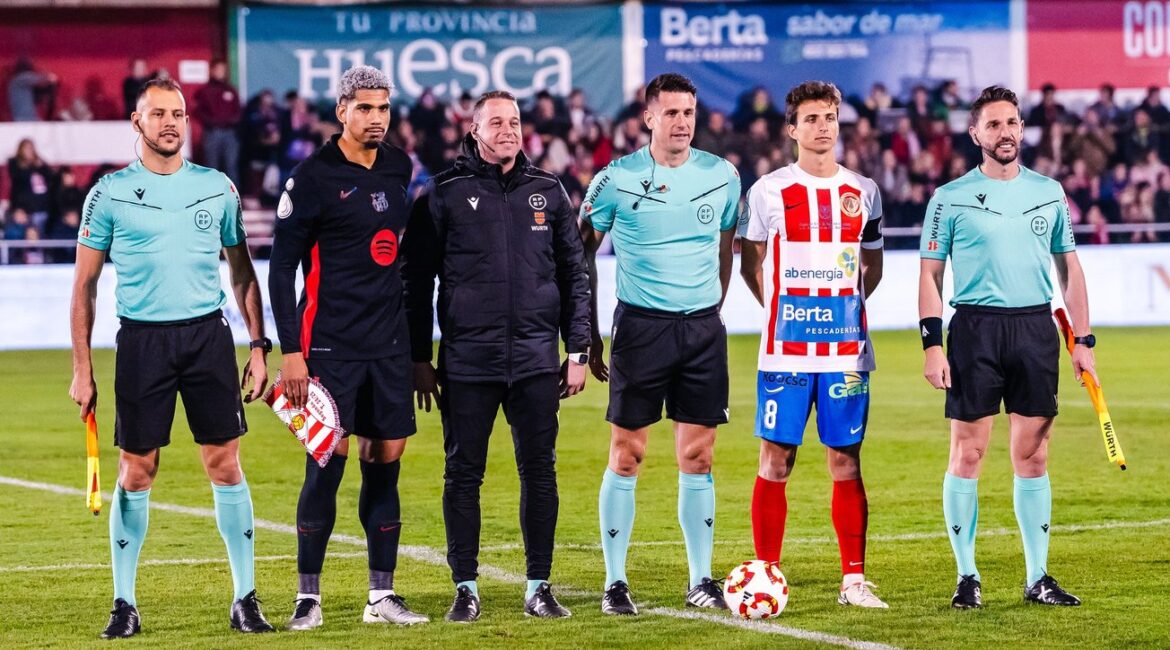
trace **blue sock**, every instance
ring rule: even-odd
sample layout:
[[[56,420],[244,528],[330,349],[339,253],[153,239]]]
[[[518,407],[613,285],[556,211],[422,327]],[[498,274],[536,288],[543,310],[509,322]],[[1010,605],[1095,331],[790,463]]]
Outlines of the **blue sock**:
[[[467,587],[471,591],[472,595],[478,598],[478,589],[477,582],[473,580],[469,581],[464,581],[456,583],[456,589],[463,587]]]
[[[127,492],[119,484],[115,488],[109,522],[111,554],[115,599],[121,598],[131,605],[136,605],[135,585],[138,560],[147,530],[149,519],[149,489],[141,491]]]
[[[713,527],[715,511],[715,497],[711,473],[699,474],[690,474],[679,472],[678,517],[684,536],[688,560],[690,588],[697,586],[703,579],[711,577],[711,566],[713,543]]]
[[[606,570],[605,589],[617,581],[628,582],[625,571],[626,559],[635,512],[635,489],[637,481],[637,476],[624,477],[607,468],[602,480],[599,497],[599,516],[602,546]]]
[[[944,476],[943,489],[943,510],[949,537],[956,561],[959,576],[974,575],[975,579],[981,581],[980,575],[975,566],[975,541],[978,516],[978,500],[977,489],[978,479],[961,478],[948,473]]]
[[[1013,495],[1015,513],[1020,530],[1024,548],[1027,576],[1027,585],[1030,586],[1045,575],[1049,543],[1049,530],[1052,506],[1050,482],[1047,473],[1039,477],[1031,478],[1015,477]]]
[[[224,486],[212,484],[217,526],[226,546],[234,585],[234,599],[238,600],[255,590],[253,508],[247,481],[242,479],[238,485]]]
[[[536,590],[543,584],[547,582],[546,580],[527,580],[527,585],[525,595],[525,600],[531,599],[535,594]]]

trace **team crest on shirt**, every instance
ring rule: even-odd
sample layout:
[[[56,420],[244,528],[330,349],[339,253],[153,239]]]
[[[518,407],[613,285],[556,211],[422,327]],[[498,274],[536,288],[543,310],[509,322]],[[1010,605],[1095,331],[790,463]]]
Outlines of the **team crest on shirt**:
[[[1034,234],[1038,236],[1044,236],[1048,231],[1048,221],[1042,216],[1035,216],[1031,222],[1031,228]]]
[[[388,210],[389,204],[384,192],[371,193],[372,206],[375,211],[380,213]]]
[[[206,230],[211,227],[213,220],[211,213],[206,210],[199,210],[194,216],[194,224],[201,230]]]
[[[542,194],[534,194],[529,196],[528,202],[531,208],[535,211],[543,211],[547,205],[547,200]]]
[[[714,210],[710,204],[702,204],[697,211],[697,218],[700,223],[705,225],[711,223],[714,218]]]
[[[846,217],[856,217],[860,216],[862,212],[861,207],[861,201],[859,195],[850,192],[842,194],[840,199],[842,211]]]
[[[546,220],[545,212],[541,211],[535,211],[533,215],[534,216],[534,220],[537,225],[544,225]]]

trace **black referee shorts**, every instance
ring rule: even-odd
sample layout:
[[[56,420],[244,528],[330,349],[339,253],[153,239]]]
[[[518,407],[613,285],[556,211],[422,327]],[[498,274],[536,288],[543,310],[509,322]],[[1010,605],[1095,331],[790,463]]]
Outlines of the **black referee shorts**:
[[[615,312],[611,343],[610,399],[606,419],[617,426],[628,429],[642,428],[661,420],[664,401],[668,418],[677,422],[713,426],[728,423],[728,369],[726,328],[716,306],[688,314],[680,314],[636,307],[619,302]]]
[[[945,416],[949,418],[970,421],[999,413],[1001,400],[1007,412],[1032,417],[1054,417],[1057,413],[1057,396],[1059,372],[1060,339],[1048,304],[1021,308],[1005,308],[959,305],[950,325],[947,337],[947,355],[951,370],[952,385],[946,396]]]
[[[152,323],[123,319],[116,338],[115,399],[116,403],[115,442],[118,447],[130,452],[145,452],[169,445],[177,395],[181,395],[189,426],[198,444],[222,443],[241,436],[247,431],[232,334],[227,321],[218,310],[198,318],[182,321]]]
[[[413,369],[409,354],[399,354],[389,357],[365,360],[307,359],[310,376],[317,378],[330,393],[337,405],[342,426],[346,433],[374,440],[390,440],[406,438],[416,432],[415,414],[413,400]]]

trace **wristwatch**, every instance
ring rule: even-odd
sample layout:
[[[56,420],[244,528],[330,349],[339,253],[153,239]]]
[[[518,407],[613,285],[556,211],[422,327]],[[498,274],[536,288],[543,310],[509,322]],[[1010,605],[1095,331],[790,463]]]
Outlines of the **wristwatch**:
[[[570,361],[579,365],[584,365],[588,363],[589,357],[587,352],[580,352],[576,353],[568,353],[567,357],[569,361]]]
[[[1087,335],[1082,337],[1074,337],[1074,344],[1081,345],[1091,349],[1095,347],[1096,343],[1096,337],[1091,333]]]
[[[249,349],[252,350],[257,348],[261,348],[265,354],[272,351],[273,347],[272,341],[266,337],[261,337],[260,339],[254,340],[249,343]]]

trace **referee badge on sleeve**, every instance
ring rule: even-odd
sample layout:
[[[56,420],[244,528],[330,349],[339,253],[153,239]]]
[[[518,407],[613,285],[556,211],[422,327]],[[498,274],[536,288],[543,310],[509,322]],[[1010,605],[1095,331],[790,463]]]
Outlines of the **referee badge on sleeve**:
[[[287,218],[292,215],[293,208],[293,204],[288,191],[283,191],[279,200],[276,213],[278,218],[283,219]]]

